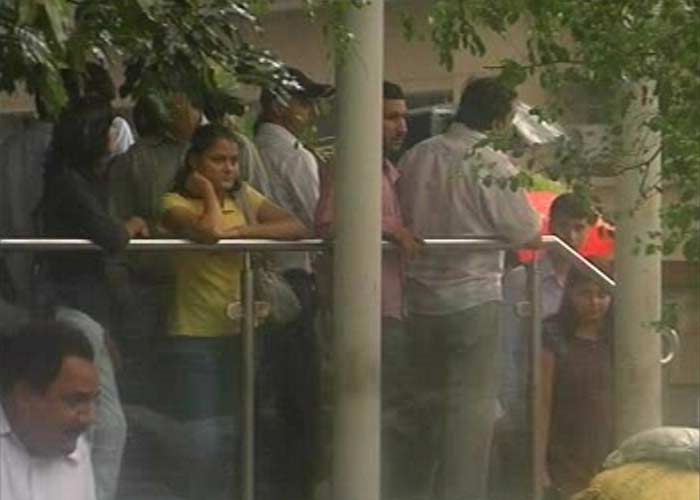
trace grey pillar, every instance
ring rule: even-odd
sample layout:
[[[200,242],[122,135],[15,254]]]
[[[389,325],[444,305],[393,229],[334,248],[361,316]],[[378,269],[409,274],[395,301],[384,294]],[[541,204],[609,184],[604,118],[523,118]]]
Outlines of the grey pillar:
[[[639,431],[662,424],[661,339],[651,324],[661,318],[661,257],[658,253],[647,255],[643,247],[649,233],[660,230],[660,195],[656,194],[645,200],[640,200],[640,186],[656,181],[660,173],[660,155],[651,162],[646,172],[636,169],[626,172],[619,178],[616,192],[618,216],[616,222],[616,268],[615,343],[616,435],[618,442]],[[639,163],[650,157],[660,144],[660,137],[641,125],[657,111],[658,104],[654,99],[643,100],[642,84],[638,84],[631,88],[636,98],[630,107],[623,126],[622,166]],[[646,84],[650,94],[654,84]]]
[[[381,177],[382,155],[381,130],[383,54],[383,2],[378,0],[358,8],[350,7],[346,19],[349,28],[356,37],[345,59],[338,64],[336,75],[338,128],[337,159],[335,178],[335,206],[336,220],[334,262],[334,361],[336,368],[333,469],[333,500],[379,500],[380,410],[380,288],[381,242]]]

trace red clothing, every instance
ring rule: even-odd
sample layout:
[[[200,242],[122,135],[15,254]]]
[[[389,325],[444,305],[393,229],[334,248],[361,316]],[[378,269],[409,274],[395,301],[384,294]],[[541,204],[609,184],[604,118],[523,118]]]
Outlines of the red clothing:
[[[400,254],[396,251],[383,252],[382,261],[381,291],[382,305],[382,316],[402,320],[403,314],[402,268]],[[396,184],[400,175],[398,171],[388,160],[384,160],[382,175],[382,208],[381,221],[383,234],[389,236],[395,234],[403,225],[401,213],[396,190]],[[330,238],[332,233],[334,197],[334,188],[332,171],[327,168],[322,170],[320,199],[316,209],[315,218],[315,226],[318,236],[322,238]]]

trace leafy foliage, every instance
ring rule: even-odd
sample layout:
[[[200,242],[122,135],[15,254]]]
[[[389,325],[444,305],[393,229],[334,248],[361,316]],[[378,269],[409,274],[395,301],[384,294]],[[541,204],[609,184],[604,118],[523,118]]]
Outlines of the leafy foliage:
[[[86,62],[99,56],[124,64],[126,80],[121,90],[122,96],[138,96],[147,91],[184,91],[197,103],[212,95],[228,95],[229,99],[220,99],[235,112],[241,107],[231,92],[238,83],[279,85],[280,93],[284,92],[283,80],[288,77],[281,63],[271,54],[248,43],[245,35],[259,29],[255,12],[260,12],[264,5],[262,1],[198,0],[0,0],[0,90],[14,92],[21,83],[32,93],[39,93],[54,113],[60,109],[66,98],[60,75],[61,70],[68,68],[81,72]]]
[[[488,50],[481,35],[488,31],[503,34],[519,21],[528,25],[527,58],[502,61],[501,78],[515,86],[530,76],[537,76],[543,87],[555,95],[573,87],[597,98],[597,120],[610,124],[610,137],[602,151],[613,158],[622,118],[634,98],[657,97],[660,103],[658,112],[640,125],[640,135],[651,130],[662,136],[662,149],[643,153],[644,161],[629,165],[587,159],[580,151],[564,143],[560,156],[561,170],[551,174],[585,193],[593,175],[614,175],[626,169],[639,169],[645,181],[639,190],[642,198],[658,192],[671,193],[662,214],[664,228],[662,248],[668,252],[681,245],[689,258],[700,260],[700,105],[700,2],[692,0],[434,0],[427,20],[428,34],[444,67],[452,68],[457,51],[466,50],[481,56]],[[245,35],[259,29],[257,17],[268,9],[273,0],[0,0],[0,91],[14,92],[21,84],[32,93],[39,93],[55,114],[67,99],[59,73],[66,68],[79,70],[97,54],[124,64],[127,76],[121,94],[135,97],[152,90],[183,90],[197,102],[215,95],[232,112],[241,106],[231,91],[240,83],[272,84],[283,97],[290,80],[283,67],[272,55],[249,44]],[[302,0],[311,20],[325,14],[325,32],[340,59],[352,46],[354,38],[343,21],[348,9],[366,7],[368,0]],[[631,95],[627,82],[656,81],[647,96]],[[401,21],[407,38],[423,38],[410,14],[404,14]],[[659,154],[663,158],[662,176],[656,180],[644,175]]]
[[[609,137],[603,151],[613,158],[623,118],[632,100],[658,98],[660,103],[658,111],[640,124],[639,136],[651,131],[661,133],[662,145],[660,151],[639,151],[641,162],[611,164],[598,157],[591,159],[570,148],[561,150],[561,169],[556,175],[585,191],[593,175],[617,175],[626,169],[639,169],[645,182],[640,187],[641,199],[659,192],[668,193],[662,215],[664,226],[662,249],[669,252],[681,245],[688,259],[700,260],[700,100],[700,4],[695,0],[477,0],[437,0],[432,6],[428,26],[442,65],[451,68],[457,50],[466,49],[479,56],[486,51],[481,37],[485,30],[502,34],[516,22],[523,20],[528,25],[527,56],[525,60],[508,59],[501,64],[502,77],[512,84],[520,83],[530,76],[538,77],[542,86],[555,95],[574,88],[582,95],[595,96],[599,111],[596,119],[609,125]],[[660,154],[662,158],[662,176],[656,180],[648,178],[649,166]],[[653,87],[645,87],[634,96],[630,82],[657,82]],[[416,36],[415,21],[403,19],[406,34]]]

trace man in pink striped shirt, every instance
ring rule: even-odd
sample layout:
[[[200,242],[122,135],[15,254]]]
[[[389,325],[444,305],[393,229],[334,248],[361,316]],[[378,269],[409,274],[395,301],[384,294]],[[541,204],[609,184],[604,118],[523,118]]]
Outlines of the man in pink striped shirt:
[[[385,81],[383,85],[383,124],[382,205],[381,221],[383,237],[397,245],[399,249],[384,252],[382,259],[381,292],[382,308],[382,499],[409,498],[407,494],[414,493],[409,481],[413,475],[409,469],[413,452],[405,447],[411,442],[404,415],[407,408],[411,389],[409,381],[410,368],[406,356],[406,335],[403,325],[404,320],[402,261],[417,255],[423,243],[404,227],[396,190],[399,172],[388,158],[400,150],[407,132],[406,118],[408,112],[403,91],[398,85]],[[332,170],[328,167],[321,171],[321,192],[315,219],[317,233],[325,239],[333,236],[333,203],[334,191]],[[322,278],[329,278],[331,271],[330,262],[326,261],[320,274],[326,274]]]

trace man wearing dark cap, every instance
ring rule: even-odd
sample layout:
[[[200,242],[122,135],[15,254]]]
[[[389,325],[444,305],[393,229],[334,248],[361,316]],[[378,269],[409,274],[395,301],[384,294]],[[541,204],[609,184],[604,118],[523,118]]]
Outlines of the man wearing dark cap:
[[[261,113],[255,137],[255,142],[261,154],[269,182],[265,185],[259,185],[256,174],[251,172],[251,183],[269,198],[296,216],[308,227],[312,227],[314,212],[319,195],[319,182],[318,165],[314,155],[299,141],[299,135],[315,120],[314,100],[331,96],[334,91],[333,87],[315,82],[295,68],[289,68],[288,71],[294,83],[287,88],[289,95],[287,99],[278,96],[268,89],[263,90],[260,97]],[[290,263],[290,267],[306,267],[298,263],[304,255],[300,254],[295,259],[288,260],[286,254],[284,260]]]
[[[268,381],[284,437],[272,443],[271,464],[264,465],[283,468],[283,473],[269,472],[289,484],[281,485],[286,499],[310,499],[313,472],[312,459],[315,449],[320,391],[318,343],[314,331],[316,292],[308,254],[300,252],[275,253],[275,262],[299,297],[302,307],[300,317],[292,323],[265,336],[265,344],[262,349],[265,376]],[[315,101],[333,95],[333,87],[315,82],[297,68],[286,68],[290,78],[285,87],[288,95],[282,97],[265,88],[260,96],[261,112],[256,129],[255,142],[262,159],[262,165],[250,171],[250,183],[272,201],[296,216],[309,228],[313,227],[314,213],[319,197],[319,174],[317,159],[299,140],[300,135],[315,121]],[[278,498],[283,493],[270,491],[269,498]]]

